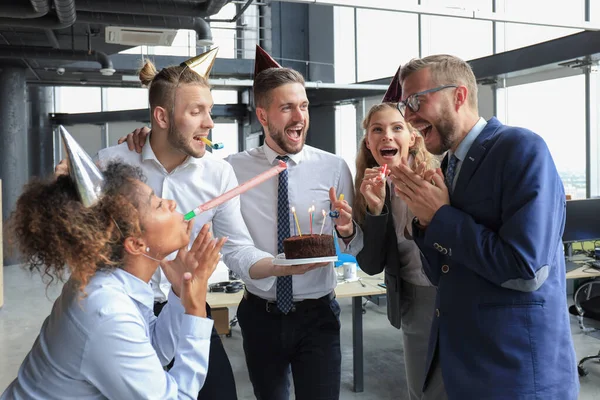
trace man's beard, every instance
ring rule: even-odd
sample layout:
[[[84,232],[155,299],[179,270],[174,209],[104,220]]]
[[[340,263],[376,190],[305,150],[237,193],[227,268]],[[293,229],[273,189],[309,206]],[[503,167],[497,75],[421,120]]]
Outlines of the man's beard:
[[[279,130],[268,121],[267,125],[270,137],[278,146],[281,149],[287,154],[297,154],[302,150],[305,143],[306,137],[306,132],[308,128],[307,124],[305,124],[302,133],[301,132],[302,138],[300,143],[294,144],[298,147],[296,147],[286,141],[286,137],[285,130],[283,131]]]
[[[204,155],[203,151],[196,150],[190,146],[190,140],[180,131],[173,124],[169,124],[168,136],[167,137],[169,144],[175,149],[189,157],[200,158]]]
[[[458,124],[450,118],[450,113],[444,109],[438,123],[432,123],[432,127],[436,129],[440,138],[440,144],[439,148],[435,149],[431,149],[430,153],[437,155],[441,155],[450,149],[454,145],[458,131]]]

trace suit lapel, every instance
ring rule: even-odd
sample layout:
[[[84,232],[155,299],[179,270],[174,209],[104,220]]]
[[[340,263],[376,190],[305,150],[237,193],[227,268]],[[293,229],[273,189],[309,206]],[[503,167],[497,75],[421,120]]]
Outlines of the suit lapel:
[[[488,123],[472,145],[462,163],[460,170],[452,196],[453,200],[458,200],[465,191],[468,183],[483,159],[487,150],[486,144],[488,140],[502,124],[494,117],[487,122]]]

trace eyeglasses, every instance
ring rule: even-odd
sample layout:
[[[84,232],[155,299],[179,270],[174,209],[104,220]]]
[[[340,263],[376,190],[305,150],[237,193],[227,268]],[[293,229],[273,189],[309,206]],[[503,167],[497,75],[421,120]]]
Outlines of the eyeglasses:
[[[419,96],[440,91],[447,88],[457,88],[457,85],[444,85],[438,87],[426,90],[421,92],[415,93],[410,96],[406,99],[397,103],[397,108],[403,117],[405,117],[405,112],[407,106],[411,111],[415,113],[419,111],[420,107],[420,103]]]

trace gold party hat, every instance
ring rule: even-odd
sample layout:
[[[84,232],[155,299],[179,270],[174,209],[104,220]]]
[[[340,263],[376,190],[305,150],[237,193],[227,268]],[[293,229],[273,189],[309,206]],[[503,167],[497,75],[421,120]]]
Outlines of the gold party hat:
[[[75,182],[80,199],[85,207],[93,206],[99,199],[102,193],[104,179],[103,175],[90,157],[61,124],[60,131],[68,163],[70,177]]]
[[[180,64],[183,67],[187,66],[205,79],[208,79],[211,70],[215,61],[217,53],[219,48],[215,46],[215,48],[196,56],[189,59]]]

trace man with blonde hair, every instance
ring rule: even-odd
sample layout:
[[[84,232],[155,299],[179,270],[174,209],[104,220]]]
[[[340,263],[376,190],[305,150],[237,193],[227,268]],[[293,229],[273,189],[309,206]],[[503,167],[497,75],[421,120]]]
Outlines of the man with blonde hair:
[[[413,225],[414,238],[427,260],[424,267],[429,278],[438,288],[435,315],[431,333],[427,376],[423,399],[429,399],[436,386],[444,383],[449,399],[530,399],[534,398],[576,400],[579,388],[575,356],[567,310],[564,254],[561,240],[565,218],[565,196],[563,185],[544,139],[527,129],[505,126],[495,118],[486,121],[478,115],[476,78],[467,62],[451,55],[436,55],[410,61],[401,69],[402,98],[397,107],[406,119],[422,133],[428,151],[440,155],[447,151],[441,170],[432,175],[420,176],[405,165],[391,171],[398,193],[416,216]]]

